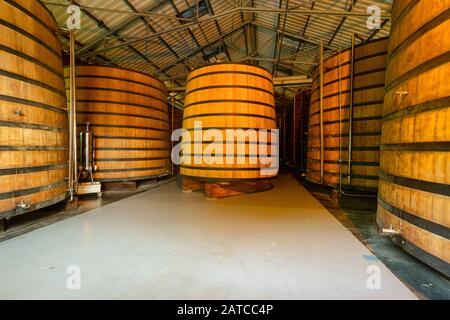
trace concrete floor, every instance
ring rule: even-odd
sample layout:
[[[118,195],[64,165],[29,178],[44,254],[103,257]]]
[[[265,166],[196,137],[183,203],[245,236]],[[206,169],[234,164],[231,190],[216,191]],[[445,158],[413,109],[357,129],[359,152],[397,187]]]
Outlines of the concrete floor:
[[[414,257],[395,244],[389,237],[380,236],[379,232],[376,226],[377,197],[372,197],[360,196],[356,197],[352,196],[343,196],[340,200],[339,205],[332,201],[331,196],[331,190],[325,190],[305,181],[301,181],[302,185],[310,191],[314,197],[320,201],[327,209],[335,217],[350,231],[396,275],[400,280],[408,285],[420,299],[439,300],[450,300],[450,280],[440,273]]]
[[[0,243],[0,299],[271,299],[416,299],[415,295],[400,281],[315,199],[289,175],[282,175],[274,181],[275,187],[272,191],[212,201],[204,199],[201,193],[183,194],[175,182],[113,203]],[[69,276],[66,271],[71,264],[81,267],[81,290],[69,290],[65,284]],[[368,278],[367,267],[377,265],[381,272],[381,290],[368,290],[366,283]]]

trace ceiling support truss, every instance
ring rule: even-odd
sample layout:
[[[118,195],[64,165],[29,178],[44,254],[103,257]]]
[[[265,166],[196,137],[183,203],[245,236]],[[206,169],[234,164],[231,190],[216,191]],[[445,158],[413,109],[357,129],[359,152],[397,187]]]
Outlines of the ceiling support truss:
[[[208,21],[214,21],[222,17],[242,12],[258,13],[259,12],[268,12],[280,15],[281,14],[285,14],[316,15],[321,16],[325,15],[350,16],[370,16],[365,12],[354,12],[334,10],[316,10],[282,9],[258,7],[259,8],[244,7],[240,7],[221,13],[212,15],[184,25],[167,30],[156,32],[148,36],[137,39],[130,40],[123,43],[104,48],[94,52],[84,55],[87,57],[98,54],[123,46],[160,37],[164,34],[175,32],[188,28],[199,25]]]

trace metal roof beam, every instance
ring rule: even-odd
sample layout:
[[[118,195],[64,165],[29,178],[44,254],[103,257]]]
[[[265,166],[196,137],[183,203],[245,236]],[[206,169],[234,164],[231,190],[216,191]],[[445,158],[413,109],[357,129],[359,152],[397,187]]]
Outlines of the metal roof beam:
[[[163,45],[177,58],[179,57],[179,56],[175,50],[160,36],[158,38]],[[156,31],[151,25],[144,17],[140,16],[139,19],[140,20],[142,21],[145,26],[146,27],[148,27],[154,34]],[[131,4],[129,0],[122,0],[133,12],[138,13],[137,9]]]
[[[305,37],[308,26],[310,21],[311,15],[308,15],[307,19],[304,26],[302,33],[302,37]],[[300,51],[302,44],[304,44],[304,42],[303,41],[299,41],[296,52],[294,61],[295,60],[296,60]],[[310,10],[313,10],[316,3],[316,1],[313,1],[311,5]]]
[[[94,11],[99,11],[103,13],[107,13],[120,14],[138,17],[138,16],[145,17],[155,17],[163,19],[172,20],[176,20],[192,22],[192,19],[186,18],[182,18],[174,16],[169,16],[162,14],[147,12],[133,12],[114,9],[103,7],[96,7],[83,5],[79,8]],[[71,4],[42,1],[41,1],[44,5],[51,6],[61,7],[66,8]],[[72,0],[65,0],[69,2]]]
[[[109,50],[126,45],[130,45],[137,42],[144,41],[154,38],[157,38],[164,34],[174,32],[198,25],[202,23],[220,18],[232,14],[238,13],[242,11],[247,12],[270,12],[276,14],[283,14],[287,13],[289,14],[312,15],[316,15],[320,16],[324,15],[347,16],[345,15],[358,16],[370,16],[364,12],[345,12],[337,10],[292,10],[268,8],[260,7],[256,8],[244,7],[234,9],[221,13],[212,15],[212,16],[200,19],[197,21],[170,29],[155,33],[151,35],[139,38],[140,39],[131,40],[119,45],[114,45],[85,55],[87,56],[96,55]],[[302,41],[308,41],[317,45],[317,43],[303,38]],[[387,15],[382,15],[382,17],[387,17]]]
[[[305,65],[309,65],[314,66],[318,65],[318,63],[302,61],[283,60],[279,60],[280,64],[283,63],[289,63]],[[267,57],[261,56],[257,56],[259,57],[250,57],[247,59],[254,60],[256,60],[270,62],[274,62],[278,60]],[[246,59],[241,60],[243,61],[248,60]]]
[[[257,37],[256,26],[252,24],[251,23],[248,27],[250,35],[250,43],[251,45],[250,56],[254,54],[257,50]],[[256,19],[256,15],[255,13],[251,13],[251,19],[250,19],[253,23]],[[249,0],[248,2],[252,8],[253,6],[254,8],[254,0]],[[259,62],[256,62],[256,65],[259,65]]]
[[[99,26],[99,27],[104,29],[108,31],[110,30],[103,21],[99,19],[94,15],[87,10],[85,9],[81,9],[83,12],[85,14]],[[127,45],[127,48],[142,58],[144,58],[147,62],[151,64],[157,69],[159,69],[157,65],[153,63],[153,62],[131,45]],[[120,38],[120,35],[117,40],[123,43],[127,42],[126,41]],[[74,0],[71,2],[76,5],[78,5],[78,3]],[[78,56],[77,52],[75,56]],[[82,58],[84,57],[79,57]]]
[[[134,18],[128,19],[115,28],[110,28],[109,31],[94,40],[88,44],[83,48],[77,52],[75,53],[80,56],[88,52],[93,49],[99,44],[103,41],[103,39],[112,35],[114,35],[118,32],[131,25],[137,22],[142,17],[140,16],[135,16]],[[158,9],[162,6],[165,5],[166,1],[164,0],[165,1],[161,1],[155,5],[153,5],[145,10],[143,11],[146,12],[150,12],[154,11]],[[82,8],[82,6],[79,7]]]
[[[106,63],[109,64],[117,66],[117,64],[113,62],[109,59],[105,57],[100,55],[99,57],[98,55],[98,59],[101,60]],[[67,40],[65,41],[70,41],[70,37],[67,34],[61,33],[58,34],[65,39]],[[78,41],[76,39],[75,41],[76,47],[84,48],[83,47],[84,45]]]
[[[275,38],[273,52],[273,59],[275,60],[277,56],[277,52],[280,32],[276,32],[275,34]],[[278,15],[277,18],[277,23],[275,29],[275,30],[279,30],[280,27],[281,15]],[[272,65],[272,74],[275,74],[275,70],[276,66],[274,62]],[[283,0],[279,0],[278,3],[278,8],[281,9]]]
[[[244,52],[242,48],[239,48],[232,44],[231,42],[224,40],[224,41],[230,48],[239,53],[243,56],[246,57],[244,60],[247,60],[248,56],[246,54],[246,49]],[[247,26],[249,25],[245,26],[243,31],[245,32],[245,28],[249,27]]]
[[[307,29],[308,26],[310,21],[311,15],[308,15],[307,20],[305,23],[305,24],[302,34],[303,38],[305,36]],[[311,5],[311,6],[310,10],[312,11],[313,10],[316,3],[316,1],[313,1]]]
[[[281,32],[278,34],[277,32],[277,38],[279,34],[279,38],[276,44],[277,45],[276,50],[274,53],[274,59],[276,58],[278,62],[280,60],[283,43],[283,39],[286,25],[287,18],[287,14],[284,14],[284,18],[283,25]],[[273,73],[276,77],[279,63],[275,62],[273,65]],[[288,9],[289,5],[289,0],[286,0],[285,10],[286,9]],[[281,17],[281,15],[279,15],[278,25],[277,29],[279,29],[279,24]],[[280,7],[281,9],[282,0],[280,0]],[[291,74],[292,76],[292,71]]]
[[[341,20],[338,26],[332,36],[328,42],[328,45],[332,45],[331,44],[339,32],[345,22],[347,18],[347,16],[344,16]],[[347,9],[348,12],[352,11],[356,4],[357,0],[353,0],[349,7]]]
[[[356,11],[351,12],[344,10],[329,10],[331,9],[323,10],[297,9],[280,9],[268,7],[260,6],[255,7],[239,7],[238,10],[245,12],[255,12],[253,13],[263,12],[277,14],[287,14],[300,15],[323,16],[337,16],[344,17],[348,16],[363,17],[369,17],[373,15],[366,12],[361,11],[355,12]],[[381,18],[390,18],[391,15],[388,13],[381,14]]]
[[[197,54],[203,50],[205,50],[224,41],[227,37],[231,36],[242,29],[245,25],[249,24],[249,22],[245,22],[240,25],[236,27],[236,28],[225,34],[220,38],[209,44],[196,49],[191,52],[183,57],[182,57],[175,62],[170,64],[170,65],[162,67],[159,73],[161,73],[165,72],[176,65],[181,63],[185,60]]]
[[[252,55],[256,49],[255,42],[254,30],[253,26],[250,24],[245,27],[244,32],[245,41],[246,47],[246,56],[248,57]],[[240,12],[242,22],[247,21],[254,21],[255,19],[255,14],[253,13],[246,13]],[[246,0],[248,1],[240,5],[247,7],[249,4],[251,8],[254,5],[253,0]]]
[[[296,34],[291,33],[284,31],[285,37],[289,37],[289,38],[300,42],[304,42],[312,45],[319,46],[320,42],[305,38],[306,37],[296,35]],[[258,27],[274,32],[280,33],[283,31],[281,30],[277,30],[256,22],[252,22],[252,24]],[[325,49],[330,50],[336,50],[331,46],[324,46]]]
[[[247,35],[247,31],[248,25],[244,27],[243,34],[244,32],[245,46],[246,54],[245,54],[248,58],[249,52],[249,47]],[[243,22],[247,19],[244,18],[244,13],[242,12],[240,12],[241,22]],[[231,4],[235,7],[239,7],[238,6],[233,4],[226,0],[227,2]]]
[[[138,56],[148,63],[152,65],[156,70],[160,71],[160,68],[152,61],[145,55],[138,50],[133,46],[128,44],[126,47]],[[94,15],[85,9],[81,9],[87,16],[97,23],[98,26],[101,27],[109,32],[111,29],[110,30],[103,21],[99,19]],[[118,36],[115,32],[114,35],[116,35],[119,37],[117,40],[123,43],[124,43],[128,42]],[[72,4],[78,5],[76,1],[72,0]],[[76,55],[77,57],[77,53],[75,53]],[[177,83],[179,83],[178,80]]]
[[[210,2],[210,0],[205,0],[205,3],[207,7],[208,12],[210,16],[214,16],[215,14]],[[221,29],[220,25],[217,20],[217,19],[214,20],[215,24],[215,25],[220,36],[223,37],[223,33]],[[231,56],[229,52],[227,44],[225,42],[225,46],[224,48],[229,61],[231,62],[232,60]]]
[[[187,30],[192,39],[195,43],[197,47],[199,47],[201,46],[197,39],[192,31],[188,28]],[[177,16],[180,15],[180,12],[173,0],[168,0],[169,3],[177,15]],[[200,28],[204,36],[206,41],[209,42],[204,33],[200,25]],[[206,52],[202,51],[204,55],[206,54],[204,53]],[[206,61],[206,59],[204,56],[204,60]],[[181,20],[180,23],[181,25]],[[177,58],[179,58],[178,56]]]
[[[245,46],[245,56],[248,57],[249,55],[249,40],[247,34],[248,26],[249,25],[245,26],[244,30],[243,34],[244,32]],[[241,20],[244,21],[244,19]]]
[[[387,23],[388,23],[389,19],[384,19],[381,24],[379,29],[375,29],[369,36],[368,38],[363,41],[366,42],[372,40],[378,33],[378,32],[382,30]]]

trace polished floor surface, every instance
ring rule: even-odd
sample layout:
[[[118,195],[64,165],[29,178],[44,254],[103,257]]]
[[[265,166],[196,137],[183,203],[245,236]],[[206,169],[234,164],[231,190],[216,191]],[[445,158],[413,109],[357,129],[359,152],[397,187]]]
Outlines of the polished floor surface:
[[[105,206],[0,243],[0,299],[264,299],[416,299],[415,295],[380,262],[343,226],[290,175],[282,175],[274,181],[275,188],[271,191],[217,200],[206,200],[201,193],[182,193],[175,181],[160,187]]]

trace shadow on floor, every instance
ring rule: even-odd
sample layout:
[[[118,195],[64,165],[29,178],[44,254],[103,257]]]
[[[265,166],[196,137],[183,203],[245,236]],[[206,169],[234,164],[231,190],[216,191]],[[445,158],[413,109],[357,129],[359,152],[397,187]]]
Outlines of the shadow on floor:
[[[331,188],[325,187],[308,182],[298,174],[295,174],[296,179],[317,199],[350,231],[405,284],[423,299],[450,299],[450,281],[442,275],[413,257],[404,251],[387,238],[380,236],[377,231],[375,222],[376,212],[376,197],[343,197],[340,202],[340,206],[331,201]],[[137,191],[117,192],[106,192],[101,200],[97,196],[81,198],[76,209],[65,212],[65,204],[59,204],[11,219],[9,229],[5,232],[0,234],[0,242],[19,236],[32,231],[89,211],[165,184],[171,182],[175,178],[166,178],[155,184],[141,184]],[[177,184],[181,183],[178,178]]]
[[[102,198],[98,198],[97,195],[91,195],[79,197],[75,203],[71,205],[64,201],[60,203],[31,212],[11,218],[8,222],[6,231],[0,231],[0,242],[5,241],[23,235],[27,233],[70,218],[87,212],[106,205],[126,198],[152,189],[173,181],[176,178],[168,176],[169,177],[163,177],[157,180],[145,180],[139,182],[137,190],[133,191],[113,191],[103,192]]]
[[[366,246],[373,252],[375,256],[387,266],[398,278],[423,299],[442,300],[446,300],[450,299],[450,283],[449,279],[406,252],[396,245],[388,238],[379,235],[376,225],[376,221],[377,201],[376,197],[359,197],[343,196],[340,200],[340,206],[331,201],[331,188],[322,186],[309,182],[303,177],[296,175],[296,179],[317,199],[350,231]]]

